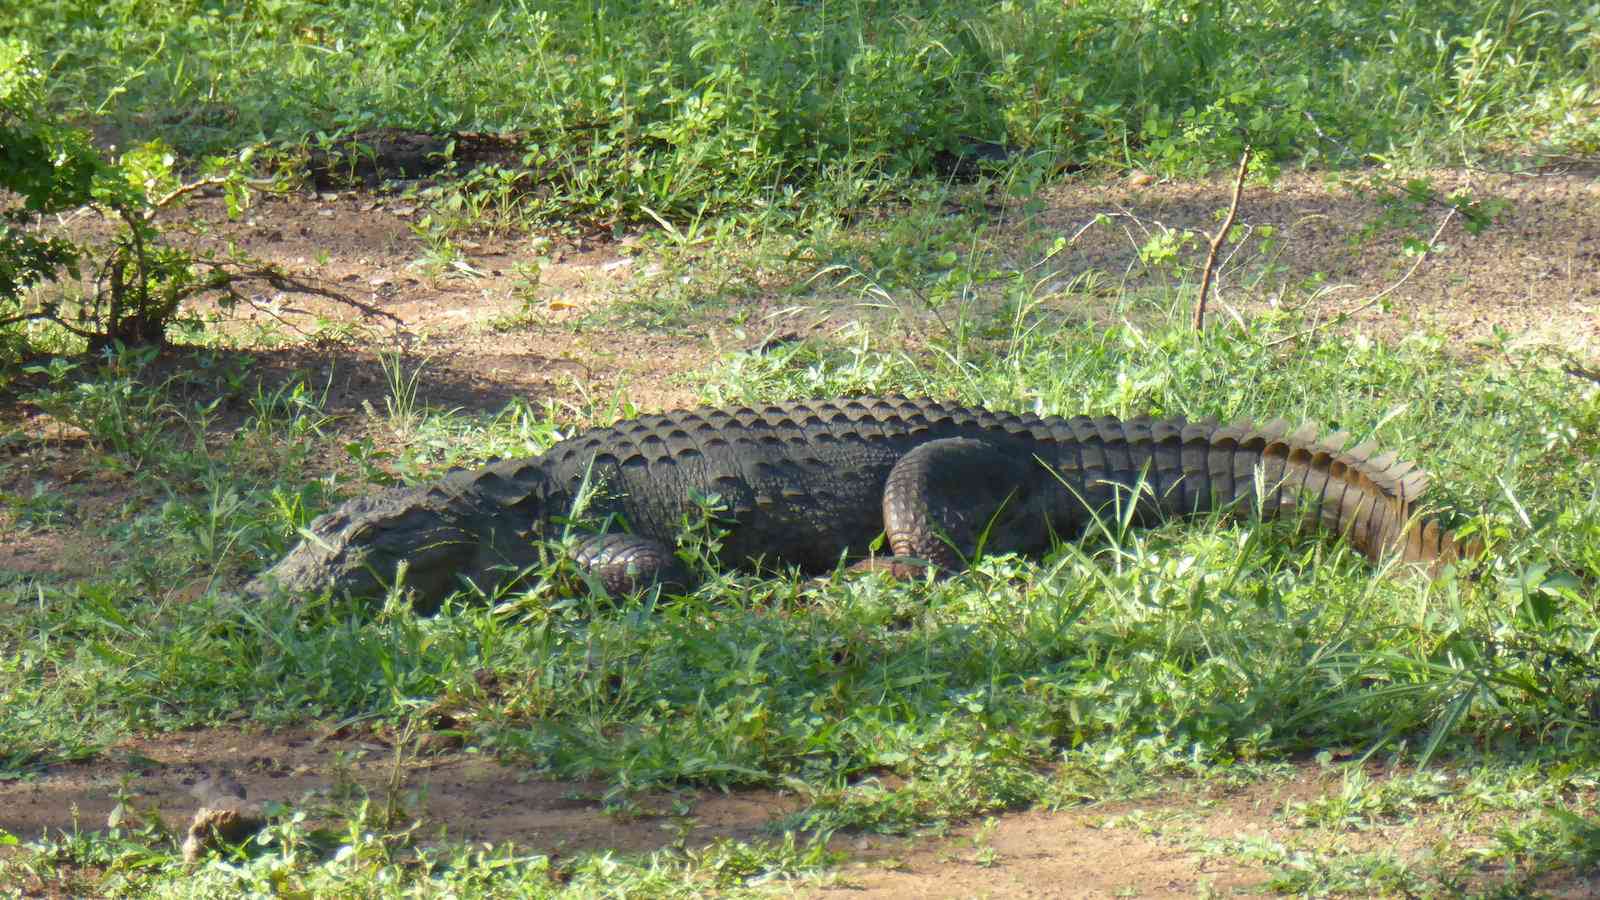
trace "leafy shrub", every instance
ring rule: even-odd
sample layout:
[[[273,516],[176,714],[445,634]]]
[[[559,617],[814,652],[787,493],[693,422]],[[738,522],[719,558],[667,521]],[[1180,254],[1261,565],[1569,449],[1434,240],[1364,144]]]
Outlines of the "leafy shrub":
[[[25,205],[0,211],[0,304],[17,303],[28,289],[41,282],[51,280],[63,269],[75,271],[80,258],[77,246],[62,238],[40,238],[27,227],[40,216],[87,204],[99,161],[82,134],[49,126],[38,118],[42,75],[31,64],[26,46],[13,40],[0,43],[0,186],[22,197]]]
[[[114,163],[103,160],[84,132],[54,122],[43,109],[42,76],[25,43],[0,41],[0,187],[18,196],[22,204],[0,210],[0,327],[36,320],[50,321],[86,341],[92,352],[119,342],[130,345],[161,344],[183,300],[200,292],[228,288],[243,261],[200,257],[168,242],[156,216],[201,187],[223,187],[234,212],[244,201],[244,176],[230,160],[206,160],[202,178],[187,182],[178,177],[175,155],[160,141],[152,141],[127,152]],[[60,236],[41,236],[36,229],[42,217],[87,206],[116,221],[113,236],[100,245]],[[43,290],[47,282],[81,281],[86,262],[91,266],[92,285],[81,296],[64,289]]]

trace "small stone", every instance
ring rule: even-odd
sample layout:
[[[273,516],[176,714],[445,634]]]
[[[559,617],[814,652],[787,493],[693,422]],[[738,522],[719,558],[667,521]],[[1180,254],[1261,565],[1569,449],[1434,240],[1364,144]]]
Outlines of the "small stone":
[[[266,819],[256,804],[236,801],[220,807],[202,806],[198,809],[188,829],[182,848],[183,860],[188,864],[197,863],[208,852],[224,844],[238,844],[250,838],[266,825]]]
[[[431,731],[416,738],[415,747],[418,756],[430,756],[443,754],[462,749],[465,742],[463,737],[459,732],[449,731]]]
[[[182,847],[183,858],[188,865],[198,862],[207,852],[224,844],[238,844],[248,839],[266,825],[266,818],[259,804],[247,801],[245,787],[226,771],[219,771],[198,781],[189,792],[201,802],[188,828]]]

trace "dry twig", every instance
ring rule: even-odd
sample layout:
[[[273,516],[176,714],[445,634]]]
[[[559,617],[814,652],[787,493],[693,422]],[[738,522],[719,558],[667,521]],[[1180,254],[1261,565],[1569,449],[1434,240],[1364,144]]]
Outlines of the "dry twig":
[[[1420,267],[1432,252],[1433,246],[1437,243],[1445,228],[1457,213],[1456,207],[1451,207],[1444,216],[1427,244],[1411,266],[1397,281],[1348,310],[1343,311],[1332,318],[1315,324],[1308,328],[1268,342],[1264,346],[1270,347],[1307,337],[1326,327],[1341,323],[1379,302],[1408,281]]]
[[[1574,364],[1570,364],[1564,367],[1565,373],[1573,377],[1584,379],[1600,385],[1600,371],[1595,371],[1579,365]]]
[[[1202,330],[1209,292],[1214,276],[1218,253],[1232,227],[1236,215],[1252,149],[1247,144],[1241,156],[1230,205],[1224,221],[1215,236],[1211,239],[1193,319],[1194,330]]]

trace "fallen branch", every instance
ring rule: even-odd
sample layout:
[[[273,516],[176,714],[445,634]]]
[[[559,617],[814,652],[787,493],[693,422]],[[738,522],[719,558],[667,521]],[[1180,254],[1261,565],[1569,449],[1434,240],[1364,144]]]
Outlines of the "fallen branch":
[[[351,307],[370,317],[386,319],[396,324],[403,324],[403,320],[395,314],[359,300],[347,293],[322,286],[288,274],[272,265],[250,265],[229,260],[196,260],[197,264],[211,267],[214,272],[221,272],[226,275],[228,284],[238,281],[261,281],[282,292],[319,296]]]
[[[1578,365],[1573,364],[1564,367],[1565,373],[1573,377],[1585,379],[1600,385],[1600,372],[1595,371]]]
[[[1252,150],[1247,144],[1241,156],[1229,209],[1220,228],[1211,240],[1201,282],[1193,319],[1193,329],[1203,330],[1208,296],[1216,267],[1217,256],[1222,245],[1225,241],[1235,219]]]

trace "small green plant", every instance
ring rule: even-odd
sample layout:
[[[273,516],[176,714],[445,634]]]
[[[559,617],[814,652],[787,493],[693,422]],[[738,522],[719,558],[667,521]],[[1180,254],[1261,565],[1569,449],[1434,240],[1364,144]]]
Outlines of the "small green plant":
[[[388,388],[384,401],[388,422],[397,433],[409,433],[415,426],[419,418],[418,391],[427,362],[423,360],[408,372],[400,352],[381,353],[379,358]]]
[[[156,347],[126,348],[119,345],[102,351],[100,368],[83,373],[79,364],[56,358],[45,364],[25,366],[23,372],[47,377],[46,383],[28,395],[28,400],[62,421],[80,428],[96,446],[110,451],[134,469],[161,452],[167,442],[162,429],[174,419],[176,411],[167,398],[163,387],[150,388],[141,382],[142,374],[156,357]]]
[[[162,345],[185,299],[212,291],[229,300],[239,299],[231,285],[243,275],[275,277],[274,271],[237,255],[196,254],[171,242],[158,217],[201,189],[221,188],[234,215],[248,202],[245,173],[253,154],[249,148],[232,158],[214,157],[203,160],[199,179],[181,178],[175,154],[160,141],[149,141],[122,154],[114,163],[102,160],[85,133],[56,123],[45,113],[41,72],[34,66],[28,45],[10,39],[0,43],[0,187],[19,195],[23,205],[0,211],[0,327],[46,320],[86,341],[91,353],[116,345]],[[57,236],[40,238],[35,231],[41,217],[82,207],[91,208],[114,223],[112,237],[98,244]]]
[[[525,227],[531,220],[533,171],[494,165],[476,166],[461,175],[452,163],[441,176],[438,183],[418,192],[417,199],[427,206],[426,221],[441,233],[450,235],[479,234],[492,237]]]
[[[1463,229],[1470,235],[1478,235],[1489,229],[1510,204],[1506,199],[1495,197],[1478,197],[1468,188],[1445,195],[1441,193],[1427,177],[1398,178],[1393,172],[1379,172],[1351,186],[1369,196],[1379,204],[1382,212],[1360,230],[1352,233],[1351,241],[1360,241],[1388,229],[1395,229],[1403,234],[1403,250],[1412,255],[1428,252],[1433,248],[1421,237],[1428,233],[1432,218],[1441,211],[1461,219]]]
[[[990,816],[985,818],[971,838],[971,843],[975,851],[973,858],[975,864],[984,868],[991,868],[999,864],[1001,860],[1000,852],[992,845],[994,835],[999,823],[997,818]]]
[[[512,289],[513,295],[522,302],[524,313],[529,313],[537,300],[543,274],[544,259],[539,257],[534,259],[515,263],[512,269],[515,280]],[[537,241],[541,248],[548,241]]]
[[[70,506],[60,493],[42,482],[35,482],[27,495],[14,495],[0,492],[0,502],[12,511],[18,524],[25,529],[32,528],[48,529],[64,522],[69,514]]]
[[[411,231],[425,246],[424,252],[408,264],[409,268],[416,269],[431,279],[466,276],[478,277],[482,274],[472,267],[456,239],[454,230],[429,213],[410,226]]]

